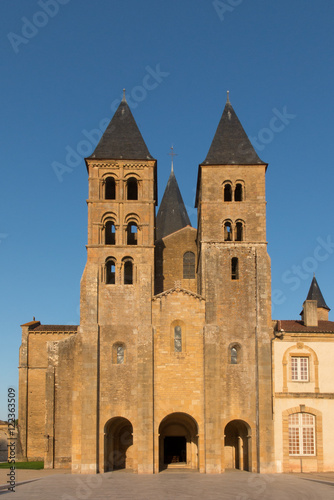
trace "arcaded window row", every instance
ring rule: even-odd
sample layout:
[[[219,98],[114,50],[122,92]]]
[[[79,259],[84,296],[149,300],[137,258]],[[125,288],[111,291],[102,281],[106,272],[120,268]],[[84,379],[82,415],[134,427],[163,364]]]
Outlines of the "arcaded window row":
[[[105,262],[104,273],[104,282],[107,284],[113,285],[117,284],[132,285],[134,281],[134,268],[133,259],[130,257],[124,257],[121,262],[119,269],[119,273],[118,277],[116,272],[117,266],[117,260],[113,257],[108,257]]]
[[[118,226],[116,226],[116,218],[114,214],[110,214],[105,216],[102,222],[101,229],[101,242],[106,245],[113,245],[120,244],[123,242],[118,240]],[[126,245],[138,245],[138,236],[139,230],[138,217],[132,214],[133,215],[128,216],[125,226],[125,239]]]
[[[122,259],[120,267],[120,273],[122,277],[119,284],[133,284],[134,276],[134,266],[132,257],[126,257]],[[192,252],[186,252],[183,257],[183,275],[184,279],[195,279],[195,254]],[[104,282],[107,284],[116,284],[116,259],[110,256],[106,259],[105,263],[104,274]],[[238,272],[234,263],[234,273]],[[235,277],[231,279],[239,279]]]
[[[228,242],[237,241],[244,241],[245,227],[244,221],[240,220],[236,220],[234,224],[232,220],[228,219],[224,221],[223,222],[223,229],[224,241]]]
[[[104,184],[104,199],[109,200],[115,200],[118,198],[117,193],[117,188],[115,178],[110,175],[103,180]],[[134,177],[131,177],[126,180],[125,199],[128,200],[138,200],[138,179]]]
[[[243,181],[238,181],[234,184],[230,181],[226,181],[223,185],[223,196],[224,202],[230,202],[234,201],[236,202],[240,202],[244,201],[245,195],[245,191]]]

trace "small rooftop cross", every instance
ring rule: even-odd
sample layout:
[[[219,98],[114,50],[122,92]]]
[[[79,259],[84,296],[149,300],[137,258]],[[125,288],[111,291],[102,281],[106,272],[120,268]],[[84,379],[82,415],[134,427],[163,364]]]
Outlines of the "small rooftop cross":
[[[170,149],[171,149],[171,152],[169,154],[171,157],[172,158],[171,163],[171,170],[173,173],[173,162],[174,156],[177,156],[176,152],[175,154],[174,151],[173,144]]]

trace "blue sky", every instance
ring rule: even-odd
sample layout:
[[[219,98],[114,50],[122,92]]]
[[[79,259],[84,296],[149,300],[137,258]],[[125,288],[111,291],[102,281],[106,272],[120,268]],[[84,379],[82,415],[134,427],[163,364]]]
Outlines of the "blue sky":
[[[323,0],[282,0],[278,2],[263,0],[206,1],[202,0],[39,0],[2,0],[0,5],[1,103],[1,197],[0,245],[2,326],[0,333],[2,355],[1,367],[0,419],[5,419],[7,386],[18,386],[18,352],[21,340],[20,326],[34,317],[45,324],[78,324],[80,279],[86,261],[87,221],[87,174],[83,158],[91,153],[99,130],[112,115],[125,87],[134,116],[151,153],[158,161],[158,193],[160,202],[170,171],[169,147],[173,144],[177,156],[174,161],[175,173],[192,222],[196,226],[194,199],[198,165],[206,156],[226,101],[226,90],[230,90],[231,102],[248,135],[252,138],[261,159],[269,163],[267,175],[267,228],[268,250],[272,260],[273,318],[297,319],[314,272],[328,305],[334,308],[333,151],[334,96],[333,91],[334,69],[334,3]]]

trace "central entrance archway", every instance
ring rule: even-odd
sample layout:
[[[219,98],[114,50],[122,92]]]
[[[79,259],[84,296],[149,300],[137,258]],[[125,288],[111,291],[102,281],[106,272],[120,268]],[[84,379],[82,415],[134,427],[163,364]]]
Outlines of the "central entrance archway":
[[[115,417],[108,421],[105,426],[105,449],[104,472],[123,469],[133,469],[133,430],[131,422],[125,418],[121,417]]]
[[[198,426],[196,421],[188,414],[177,412],[166,416],[161,422],[159,428],[159,470],[175,467],[185,467],[194,469],[198,469]]]
[[[224,448],[225,454],[225,469],[228,468],[238,469],[247,471],[251,471],[251,430],[249,425],[244,420],[233,420],[228,423],[225,428],[225,444]]]

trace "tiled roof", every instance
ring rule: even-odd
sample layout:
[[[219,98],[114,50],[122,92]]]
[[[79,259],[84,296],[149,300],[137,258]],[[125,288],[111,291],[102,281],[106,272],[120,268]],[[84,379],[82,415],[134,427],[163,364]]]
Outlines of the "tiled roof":
[[[40,322],[35,320],[34,318],[34,320],[21,325],[22,326],[26,326],[30,327],[34,325],[36,326],[40,325]]]
[[[156,239],[159,240],[166,236],[171,234],[187,226],[192,226],[182,198],[174,172],[172,169],[158,212],[156,222]]]
[[[294,320],[280,320],[278,328],[282,328],[284,331],[294,333],[334,333],[334,321],[319,321],[317,327],[305,326],[302,321]]]
[[[35,332],[38,331],[59,332],[63,331],[65,332],[69,332],[71,331],[76,332],[78,328],[78,325],[40,325],[33,329],[31,329]]]
[[[205,160],[202,165],[210,164],[226,165],[230,164],[249,165],[258,164],[267,165],[258,156],[239,120],[231,104],[228,99],[209,151]]]
[[[95,159],[117,159],[142,160],[153,159],[149,152],[125,98],[123,99],[114,115],[105,131],[92,155],[88,158]]]

